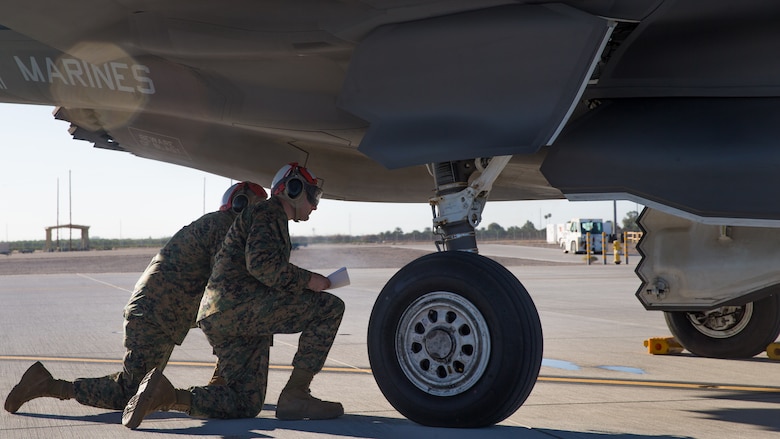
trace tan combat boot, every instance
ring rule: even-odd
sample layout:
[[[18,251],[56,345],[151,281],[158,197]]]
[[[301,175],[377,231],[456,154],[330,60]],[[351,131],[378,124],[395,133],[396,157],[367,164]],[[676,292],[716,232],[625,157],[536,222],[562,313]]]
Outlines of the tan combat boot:
[[[23,404],[33,399],[41,397],[52,397],[63,400],[74,398],[74,392],[73,383],[65,380],[55,380],[47,369],[39,362],[35,362],[23,375],[20,381],[11,391],[5,401],[4,409],[11,413],[16,413]]]
[[[308,388],[314,375],[310,372],[298,368],[294,368],[291,378],[281,393],[277,404],[276,417],[281,420],[299,420],[304,419],[317,420],[332,419],[343,415],[344,411],[343,407],[340,403],[336,402],[323,401],[312,396]]]
[[[157,367],[148,372],[141,382],[137,392],[128,402],[123,412],[122,424],[131,429],[137,428],[146,416],[156,411],[176,410],[185,412],[190,410],[191,400],[189,391],[175,389],[169,381]]]

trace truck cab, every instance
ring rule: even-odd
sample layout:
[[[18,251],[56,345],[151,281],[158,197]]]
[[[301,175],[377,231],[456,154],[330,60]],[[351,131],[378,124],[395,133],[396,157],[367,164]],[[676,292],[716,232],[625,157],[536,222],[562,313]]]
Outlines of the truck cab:
[[[590,235],[590,251],[593,253],[602,253],[602,233],[605,232],[603,220],[594,218],[575,218],[570,221],[566,222],[563,228],[563,232],[559,239],[559,244],[563,249],[565,253],[586,253],[586,241]]]

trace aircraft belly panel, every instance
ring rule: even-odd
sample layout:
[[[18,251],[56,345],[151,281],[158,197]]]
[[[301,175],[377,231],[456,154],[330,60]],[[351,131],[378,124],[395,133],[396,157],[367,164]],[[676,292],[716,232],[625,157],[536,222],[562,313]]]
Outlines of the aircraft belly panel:
[[[535,152],[551,138],[573,101],[609,27],[607,20],[583,13],[567,6],[513,5],[413,22],[380,27],[360,44],[353,55],[339,100],[340,108],[372,123],[360,146],[362,152],[386,166],[393,168],[429,162]]]
[[[540,169],[552,186],[558,188],[570,199],[599,199],[598,194],[622,194],[624,198],[637,199],[648,205],[661,205],[698,218],[720,218],[732,223],[734,219],[780,221],[780,204],[772,202],[780,185],[780,148],[777,141],[780,137],[780,98],[749,99],[733,98],[671,98],[667,99],[626,99],[607,102],[572,124],[552,147]]]
[[[188,120],[156,115],[152,117],[141,116],[135,119],[130,127],[110,131],[111,136],[124,150],[141,157],[182,165],[238,180],[252,180],[268,186],[280,163],[297,161],[317,170],[319,176],[325,180],[324,198],[357,201],[427,203],[434,191],[434,180],[423,165],[391,170],[368,158],[355,149],[314,142],[298,141],[292,144],[282,134],[207,123],[193,124]],[[538,170],[541,154],[529,156],[515,156],[494,185],[490,200],[543,199],[562,198],[562,194],[547,183]]]
[[[688,0],[666,3],[637,27],[611,58],[601,74],[598,83],[591,90],[592,95],[600,97],[713,96],[777,96],[780,92],[780,59],[777,55],[780,38],[780,2],[763,0],[747,0],[736,2],[714,2],[710,0]]]

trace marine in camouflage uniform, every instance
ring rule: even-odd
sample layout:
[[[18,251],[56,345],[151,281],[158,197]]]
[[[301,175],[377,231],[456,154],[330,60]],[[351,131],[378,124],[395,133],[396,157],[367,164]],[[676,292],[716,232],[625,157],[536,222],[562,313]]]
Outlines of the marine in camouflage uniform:
[[[24,375],[20,383],[10,393],[5,404],[5,409],[14,414],[23,403],[40,396],[49,396],[64,399],[74,398],[81,404],[102,408],[121,410],[136,392],[140,382],[146,373],[156,367],[164,368],[175,345],[181,345],[190,328],[196,327],[196,318],[202,296],[214,263],[215,256],[238,212],[247,206],[265,198],[266,194],[262,187],[253,183],[243,182],[232,186],[226,193],[219,211],[206,214],[177,232],[154,257],[136,284],[130,299],[124,310],[124,346],[123,371],[99,378],[79,378],[72,383],[62,380],[55,380],[40,362],[36,362]],[[217,379],[217,368],[213,379]]]
[[[319,192],[305,198],[310,207],[308,211],[291,203],[287,192],[278,190],[279,182],[274,182],[271,199],[243,212],[228,231],[201,303],[198,321],[219,360],[220,373],[226,385],[193,387],[188,390],[175,389],[159,370],[150,372],[125,410],[122,423],[131,428],[137,428],[144,416],[157,410],[181,410],[197,417],[220,418],[240,418],[255,417],[263,408],[267,385],[269,349],[272,333],[301,333],[298,348],[293,360],[293,373],[277,405],[277,416],[281,419],[329,419],[343,414],[342,404],[318,400],[309,394],[308,387],[313,376],[321,370],[334,340],[344,312],[344,302],[332,294],[321,291],[330,285],[326,278],[289,263],[291,248],[288,227],[289,219],[306,220],[319,198]]]

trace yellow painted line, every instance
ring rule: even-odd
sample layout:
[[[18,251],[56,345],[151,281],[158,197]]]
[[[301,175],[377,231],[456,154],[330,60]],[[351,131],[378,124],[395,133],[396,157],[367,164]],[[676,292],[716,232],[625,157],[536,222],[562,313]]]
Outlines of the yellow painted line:
[[[703,383],[630,380],[546,376],[545,376],[539,376],[536,381],[541,382],[572,384],[610,385],[621,386],[644,387],[699,390],[719,390],[770,393],[780,393],[780,387]],[[0,360],[32,361],[82,363],[121,364],[123,360],[113,359],[78,358],[62,357],[25,356],[0,356]],[[372,374],[371,369],[351,367],[323,367],[324,372]],[[168,365],[203,367],[213,368],[216,363],[210,362],[180,361],[170,361]],[[270,365],[268,369],[290,371],[293,367],[284,365]]]
[[[122,364],[122,360],[118,359],[75,358],[65,357],[22,356],[0,356],[0,360],[38,361],[47,362],[91,363],[110,364]],[[345,373],[343,372],[372,374],[370,369],[350,367],[323,367],[322,371]],[[213,362],[180,361],[169,361],[167,365],[185,366],[204,367],[213,368],[216,364]],[[270,365],[268,369],[279,370],[292,370],[292,366],[276,365]]]
[[[737,391],[760,392],[773,392],[780,393],[780,387],[750,386],[741,385],[721,384],[696,383],[630,380],[608,379],[561,377],[538,376],[537,381],[573,384],[589,384],[610,385],[633,386],[683,389],[706,390],[722,390]]]

